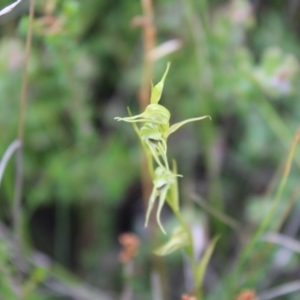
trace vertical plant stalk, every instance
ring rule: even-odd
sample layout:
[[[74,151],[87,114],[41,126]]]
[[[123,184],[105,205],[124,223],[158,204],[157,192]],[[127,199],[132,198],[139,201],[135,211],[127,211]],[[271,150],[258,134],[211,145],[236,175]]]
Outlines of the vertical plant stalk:
[[[143,38],[144,52],[143,65],[142,82],[141,87],[139,93],[139,101],[140,111],[143,112],[149,103],[150,95],[150,83],[152,78],[153,70],[153,61],[150,54],[155,46],[155,29],[153,23],[153,9],[152,0],[141,0],[143,11]],[[148,165],[147,158],[143,151],[141,164],[142,180],[142,191],[143,195],[144,207],[146,209],[148,205],[148,200],[151,193],[152,187],[152,181],[150,176],[148,172]]]
[[[23,76],[22,86],[20,100],[20,114],[19,118],[18,137],[22,142],[24,138],[25,125],[25,121],[26,109],[27,102],[28,80],[28,70],[29,62],[31,51],[32,36],[32,32],[34,13],[35,0],[30,0],[29,15],[29,25],[26,40],[25,61],[24,63]]]
[[[34,13],[34,8],[35,0],[30,0],[29,13],[29,25],[27,33],[26,41],[25,60],[24,64],[22,85],[20,99],[20,110],[18,130],[18,139],[21,144],[16,153],[15,186],[14,196],[14,200],[12,210],[13,226],[15,237],[15,248],[17,252],[17,259],[20,266],[24,265],[22,255],[22,214],[21,203],[23,187],[23,146],[25,126],[25,120],[27,100],[28,82],[28,69],[29,61],[31,50],[32,32]]]
[[[153,10],[153,4],[152,0],[141,0],[141,3],[143,11],[143,44],[144,50],[142,78],[141,87],[139,93],[139,101],[140,111],[143,112],[149,103],[150,99],[150,94],[151,88],[150,84],[153,74],[153,65],[154,61],[151,55],[151,53],[155,47],[156,41],[156,31],[153,22],[154,15]],[[142,190],[143,201],[145,212],[147,209],[149,200],[152,190],[152,185],[153,185],[151,177],[148,171],[148,166],[152,164],[152,159],[146,156],[143,150],[141,160]],[[160,278],[161,287],[159,287],[166,298],[166,293],[167,295],[164,272],[165,274],[164,265],[161,258],[156,256],[152,256],[152,260],[154,271]],[[154,222],[153,213],[150,216],[149,224],[151,244],[156,245],[156,235],[152,225]]]
[[[153,60],[150,54],[153,49],[154,49],[155,45],[156,36],[155,32],[155,28],[153,24],[153,9],[152,0],[141,0],[142,4],[144,21],[143,24],[143,35],[144,55],[143,66],[142,83],[139,95],[139,102],[141,111],[144,111],[146,107],[149,103],[150,95],[150,84],[153,72]]]
[[[181,215],[179,206],[177,178],[183,176],[177,173],[177,168],[176,161],[173,160],[172,170],[170,170],[167,154],[167,138],[178,129],[182,126],[188,123],[211,117],[205,116],[185,120],[170,126],[170,111],[158,103],[161,97],[165,79],[171,63],[168,63],[166,70],[160,82],[153,86],[152,85],[150,103],[142,114],[133,116],[128,108],[129,117],[122,118],[116,116],[116,120],[132,123],[134,129],[140,139],[148,160],[149,170],[153,183],[153,189],[150,197],[146,215],[145,225],[147,226],[150,214],[158,197],[158,206],[156,214],[156,218],[162,232],[165,233],[160,220],[160,213],[166,201],[173,211],[181,226],[174,229],[172,233],[171,238],[166,244],[158,249],[154,253],[160,256],[168,254],[180,248],[185,248],[187,254],[191,263],[192,271],[195,279],[193,288],[198,300],[201,300],[201,287],[203,276],[213,249],[215,242],[207,250],[206,254],[200,264],[197,264],[197,259],[194,254],[194,246],[192,233],[188,224],[185,223]],[[158,271],[162,270],[161,265],[157,258],[153,257],[154,270],[152,278],[156,279],[152,281],[154,285],[160,284],[152,289],[156,293],[152,295],[155,299],[166,299],[167,297],[162,295],[161,280],[157,280]],[[153,226],[150,231],[152,245],[155,240],[156,234]],[[145,123],[139,128],[135,123],[139,122]],[[157,166],[154,172],[153,168],[153,163]]]

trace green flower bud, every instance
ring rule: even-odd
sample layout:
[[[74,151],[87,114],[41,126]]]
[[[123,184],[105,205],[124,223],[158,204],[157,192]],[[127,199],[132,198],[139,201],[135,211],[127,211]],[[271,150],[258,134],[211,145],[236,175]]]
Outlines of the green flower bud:
[[[153,208],[156,199],[159,198],[158,206],[156,214],[156,218],[159,226],[164,234],[165,232],[160,220],[160,216],[163,205],[165,203],[167,195],[169,190],[177,181],[177,177],[181,177],[181,175],[175,174],[171,171],[161,167],[157,167],[155,171],[155,178],[153,181],[154,186],[150,197],[148,206],[146,214],[145,226],[147,226],[149,221],[150,214]]]
[[[164,82],[165,80],[170,67],[170,63],[168,62],[166,70],[161,80],[158,84],[154,86],[152,84],[151,96],[150,103],[153,104],[157,104],[159,101],[160,100],[164,85]]]

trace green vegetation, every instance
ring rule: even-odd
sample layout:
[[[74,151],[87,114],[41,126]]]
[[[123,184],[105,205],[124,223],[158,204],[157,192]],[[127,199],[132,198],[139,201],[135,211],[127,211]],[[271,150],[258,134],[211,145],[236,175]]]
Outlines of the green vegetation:
[[[296,1],[259,1],[235,0],[130,1],[24,0],[0,13],[0,299],[49,300],[55,299],[190,300],[228,300],[249,298],[294,300],[299,298],[300,286],[298,281],[300,244],[299,201],[299,175],[300,159],[298,143],[300,138],[299,31],[297,20],[300,8]],[[0,0],[0,10],[12,4],[9,0]],[[136,235],[121,235],[129,231]]]

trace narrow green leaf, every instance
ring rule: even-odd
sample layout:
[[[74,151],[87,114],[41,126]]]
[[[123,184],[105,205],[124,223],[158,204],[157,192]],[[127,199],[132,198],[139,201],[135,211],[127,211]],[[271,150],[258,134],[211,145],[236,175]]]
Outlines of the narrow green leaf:
[[[168,186],[162,188],[162,190],[159,197],[159,201],[156,215],[157,221],[160,228],[165,235],[166,233],[161,223],[160,218],[161,211],[166,199],[166,195],[168,191]]]
[[[182,126],[190,122],[197,121],[207,118],[211,119],[211,117],[209,116],[204,116],[196,118],[191,118],[181,122],[174,124],[169,128],[167,136],[168,136],[177,130]]]
[[[153,87],[153,84],[152,87],[150,103],[153,104],[157,104],[159,101],[160,100],[164,85],[164,82],[165,80],[170,67],[170,62],[168,62],[166,70],[160,82]]]
[[[221,236],[218,236],[214,237],[212,241],[211,241],[202,258],[196,269],[195,279],[197,289],[201,287],[203,283],[204,276],[209,262],[213,252],[216,244],[220,237]]]
[[[149,222],[150,215],[154,205],[156,197],[157,197],[157,190],[155,186],[154,186],[151,194],[150,197],[148,204],[148,206],[146,214],[145,223],[145,227],[147,227]]]
[[[169,190],[169,192],[167,196],[167,203],[169,204],[173,211],[178,211],[179,209],[179,205],[178,186],[178,180],[179,179],[175,178],[175,181],[171,186]],[[173,166],[172,165],[172,170],[173,174],[177,174],[177,164],[175,160],[172,160]]]

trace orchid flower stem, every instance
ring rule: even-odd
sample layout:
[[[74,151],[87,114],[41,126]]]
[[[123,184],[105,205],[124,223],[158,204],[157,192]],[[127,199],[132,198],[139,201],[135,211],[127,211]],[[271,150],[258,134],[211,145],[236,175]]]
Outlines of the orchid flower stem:
[[[193,245],[194,245],[193,241],[193,237],[190,229],[184,220],[180,212],[180,210],[174,210],[173,208],[173,212],[181,226],[183,227],[188,235],[188,245],[186,251],[190,264],[193,274],[194,281],[196,278],[196,269],[197,263],[195,259],[194,249]],[[194,283],[196,298],[200,300],[202,300],[201,291],[201,287],[199,287],[198,283],[195,281]]]
[[[174,160],[172,170],[170,170],[167,154],[167,138],[182,126],[190,122],[198,121],[211,117],[207,116],[198,117],[185,120],[170,126],[170,113],[168,109],[162,105],[158,104],[162,93],[165,79],[170,66],[169,62],[167,68],[160,82],[152,86],[151,95],[151,102],[140,115],[133,116],[128,108],[129,117],[122,118],[117,116],[115,120],[132,123],[134,129],[138,136],[145,151],[148,168],[152,181],[152,191],[149,195],[149,200],[147,204],[147,208],[145,222],[145,226],[152,223],[153,217],[152,211],[157,200],[158,200],[158,205],[156,213],[156,220],[162,232],[166,234],[160,219],[160,214],[166,201],[173,211],[181,226],[179,233],[182,232],[184,242],[179,246],[185,248],[190,261],[191,268],[193,273],[195,291],[197,299],[201,299],[201,281],[197,282],[199,271],[199,265],[195,258],[193,238],[191,230],[184,220],[180,212],[179,205],[177,177],[182,177],[177,172],[176,162]],[[167,254],[165,250],[161,250],[156,253],[164,253],[159,255]],[[204,269],[200,269],[200,274],[204,273]],[[139,123],[143,123],[139,129],[138,125]],[[203,263],[207,264],[209,258]],[[175,237],[175,243],[179,242]],[[143,172],[146,170],[143,167]]]

